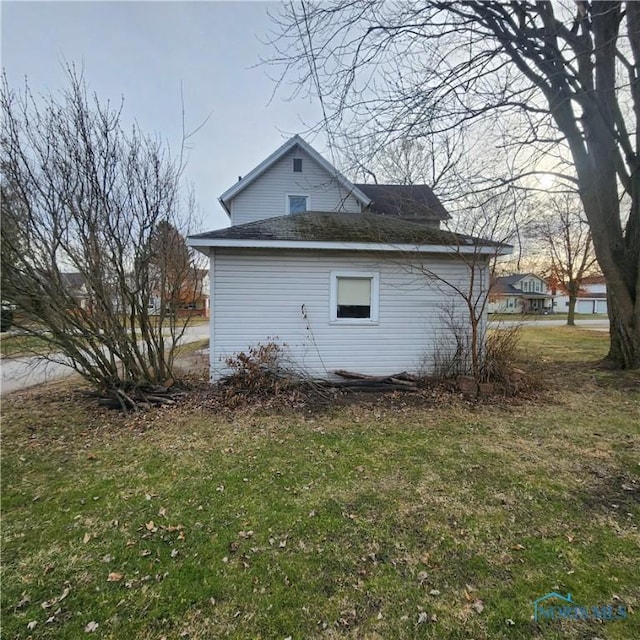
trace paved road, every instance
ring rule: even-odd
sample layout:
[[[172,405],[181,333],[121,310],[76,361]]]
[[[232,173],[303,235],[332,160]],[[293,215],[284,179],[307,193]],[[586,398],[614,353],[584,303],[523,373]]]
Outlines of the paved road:
[[[489,321],[489,328],[507,328],[515,326],[519,326],[554,327],[566,325],[566,319],[533,319],[529,320],[511,320]],[[589,329],[607,331],[609,330],[609,322],[608,318],[600,318],[596,319],[576,319],[576,327],[588,328]]]
[[[73,374],[74,370],[64,363],[68,360],[60,354],[59,363],[44,361],[36,357],[31,357],[11,359],[3,358],[0,362],[1,373],[0,394],[4,395],[10,392],[57,380]],[[195,342],[209,336],[209,327],[207,323],[188,327],[181,341],[183,343]]]

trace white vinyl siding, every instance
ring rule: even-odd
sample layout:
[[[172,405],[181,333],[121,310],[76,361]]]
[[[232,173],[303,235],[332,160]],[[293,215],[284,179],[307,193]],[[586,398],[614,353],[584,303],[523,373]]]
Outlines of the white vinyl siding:
[[[212,286],[211,353],[212,372],[215,379],[226,372],[225,359],[254,345],[271,341],[286,344],[293,366],[315,376],[325,376],[337,369],[347,369],[377,375],[420,370],[426,355],[428,362],[436,345],[447,341],[448,330],[444,319],[453,303],[455,315],[464,320],[465,316],[463,301],[441,285],[430,281],[397,262],[397,255],[369,257],[349,252],[273,251],[217,248],[215,252],[215,287]],[[378,321],[367,325],[330,322],[332,274],[353,272],[378,273]],[[460,284],[468,277],[468,269],[463,262],[443,257],[424,258],[428,268]]]
[[[284,156],[231,201],[231,225],[237,225],[286,214],[288,202],[287,195],[309,195],[309,209],[316,211],[336,211],[361,212],[360,203],[333,176],[320,166],[308,155],[297,147]],[[293,157],[303,158],[302,172],[293,172]]]
[[[536,277],[530,277],[520,281],[520,290],[525,293],[538,293],[547,294],[547,286],[545,282],[541,279]]]

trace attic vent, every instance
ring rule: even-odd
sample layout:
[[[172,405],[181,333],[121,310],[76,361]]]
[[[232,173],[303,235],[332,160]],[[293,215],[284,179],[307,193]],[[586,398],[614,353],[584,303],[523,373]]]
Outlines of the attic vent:
[[[293,172],[302,172],[302,159],[300,158],[294,158],[293,161]]]

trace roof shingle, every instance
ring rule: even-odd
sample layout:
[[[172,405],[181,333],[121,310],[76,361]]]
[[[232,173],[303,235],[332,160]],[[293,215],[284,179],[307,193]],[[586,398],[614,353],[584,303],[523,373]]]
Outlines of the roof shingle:
[[[220,239],[233,240],[259,240],[317,242],[343,242],[424,245],[467,246],[483,246],[506,247],[504,244],[433,228],[418,222],[369,213],[321,212],[305,212],[296,214],[274,217],[196,235],[190,237],[191,241]]]
[[[367,195],[372,201],[370,212],[385,215],[390,215],[406,219],[448,220],[450,216],[440,201],[429,186],[424,184],[412,185],[382,184],[355,184],[354,186]]]

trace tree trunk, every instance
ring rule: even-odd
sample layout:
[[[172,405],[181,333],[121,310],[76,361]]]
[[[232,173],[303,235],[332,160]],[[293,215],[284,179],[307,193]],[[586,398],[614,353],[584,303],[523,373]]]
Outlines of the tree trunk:
[[[607,282],[608,302],[608,313],[610,321],[610,350],[603,364],[612,368],[625,369],[640,368],[640,317],[639,266],[637,253],[627,249],[627,245],[634,242],[635,229],[630,235],[629,228],[625,237],[612,221],[619,210],[616,191],[600,180],[583,197],[585,212],[593,230],[593,241],[598,261]],[[632,202],[630,217],[638,216],[638,202]],[[609,207],[602,204],[608,200]],[[604,198],[608,191],[610,198]],[[633,200],[638,196],[634,193]]]
[[[569,295],[569,302],[567,322],[567,326],[575,326],[575,309],[577,300],[575,295]]]
[[[610,289],[608,295],[608,312],[610,323],[610,346],[608,354],[601,364],[605,367],[612,368],[635,369],[640,368],[640,337],[638,327],[634,322],[634,314],[621,314],[613,293]]]
[[[640,368],[640,295],[637,289],[635,273],[638,268],[631,256],[624,250],[620,251],[615,245],[615,240],[604,231],[600,237],[594,239],[594,245],[600,266],[607,281],[608,303],[608,312],[610,323],[610,348],[605,363],[613,368],[626,369]]]

